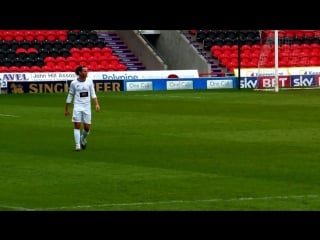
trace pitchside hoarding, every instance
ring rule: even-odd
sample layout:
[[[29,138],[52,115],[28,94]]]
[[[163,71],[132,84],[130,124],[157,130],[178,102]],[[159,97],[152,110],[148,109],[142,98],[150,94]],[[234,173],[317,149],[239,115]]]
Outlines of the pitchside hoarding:
[[[277,70],[277,75],[279,76],[283,76],[304,75],[320,75],[320,67],[315,66],[313,67],[279,67]],[[275,76],[275,68],[241,68],[240,75],[242,77],[257,77],[262,75],[267,76]],[[238,68],[234,68],[234,74],[237,78],[238,74]]]
[[[115,80],[107,79],[93,79],[95,88],[97,92],[102,91],[136,91],[179,90],[215,89],[223,89],[238,88],[242,89],[249,88],[255,88],[259,89],[275,87],[275,78],[273,75],[260,77],[241,77],[240,80],[236,77],[211,77],[179,78],[176,74],[174,78],[143,79],[141,75],[141,79],[119,79]],[[36,76],[37,73],[2,73],[0,75],[2,78],[0,81],[2,88],[7,90],[6,93],[48,93],[67,92],[71,79],[55,80],[48,80],[53,78],[72,77],[66,73],[53,73],[44,73]],[[320,75],[280,75],[278,78],[278,84],[279,88],[311,88],[320,86]],[[105,77],[104,73],[99,73],[99,77]],[[47,80],[34,80],[37,78],[39,79],[43,77]],[[172,73],[167,71],[166,72],[165,76]]]
[[[215,77],[210,78],[193,78],[171,79],[154,79],[141,81],[131,80],[124,80],[124,91],[156,91],[177,90],[186,90],[209,89],[218,89],[235,88],[237,84],[235,78]]]
[[[93,80],[95,88],[97,92],[122,91],[150,91],[183,90],[210,89],[219,89],[234,88],[236,83],[235,79],[231,78],[225,78],[218,77],[214,78],[196,78],[174,79],[162,79],[140,80],[141,81],[133,80]],[[63,92],[67,93],[70,85],[71,81],[8,81],[7,92],[15,94],[22,93],[59,93]]]
[[[9,81],[7,88],[7,93],[19,94],[20,93],[67,93],[70,85],[71,81],[33,81],[35,82],[27,81]],[[124,91],[123,86],[123,81],[119,80],[113,81],[93,80],[96,92]]]
[[[178,78],[199,78],[198,70],[167,70],[165,71],[126,71],[104,72],[89,72],[87,79],[92,80],[128,80],[156,79],[165,79],[170,77],[168,76],[175,76]],[[58,81],[75,80],[78,76],[73,72],[35,72],[31,73],[0,73],[0,80],[7,81]]]
[[[197,78],[175,79],[165,79],[135,80],[93,80],[95,88],[97,92],[104,91],[104,92],[113,91],[157,91],[178,90],[223,89],[231,89],[238,88],[238,78],[232,77],[224,78],[226,77],[217,77],[213,78]],[[50,93],[67,92],[71,81],[7,81],[7,93]],[[279,88],[312,88],[320,86],[320,75],[297,75],[293,76],[278,76],[278,84]],[[275,87],[275,77],[271,76],[267,76],[265,77],[244,77],[240,79],[240,89],[246,89],[250,88],[254,89],[273,88]]]
[[[320,85],[320,75],[294,75],[292,76],[278,76],[278,84],[279,88],[298,88],[315,87],[319,87]],[[273,76],[264,76],[262,77],[242,77],[240,80],[240,88],[257,88],[261,89],[266,88],[274,88],[275,86],[275,77]]]

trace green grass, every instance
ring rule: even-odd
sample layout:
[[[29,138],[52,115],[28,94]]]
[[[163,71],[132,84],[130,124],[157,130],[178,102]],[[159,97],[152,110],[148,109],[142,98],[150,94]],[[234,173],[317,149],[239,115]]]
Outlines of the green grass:
[[[320,92],[316,90],[289,90],[277,92],[258,92],[250,90],[210,90],[182,91],[178,90],[162,92],[98,92],[102,112],[93,112],[92,132],[89,136],[87,149],[80,152],[74,151],[73,128],[70,117],[64,116],[66,94],[36,94],[0,95],[0,121],[1,127],[0,150],[0,210],[170,210],[320,210],[320,128]]]

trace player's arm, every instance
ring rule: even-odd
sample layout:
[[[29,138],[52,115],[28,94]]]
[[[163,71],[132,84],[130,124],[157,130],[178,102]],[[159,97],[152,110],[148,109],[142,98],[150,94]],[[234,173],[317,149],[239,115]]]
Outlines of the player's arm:
[[[70,115],[69,108],[70,103],[66,102],[65,109],[65,116],[69,116]]]
[[[72,83],[70,86],[70,89],[66,100],[65,109],[65,116],[69,116],[70,115],[69,108],[70,105],[72,101],[74,94],[74,88]]]
[[[100,111],[100,107],[98,99],[96,95],[95,89],[94,88],[94,84],[92,80],[91,88],[91,92],[92,100],[94,101],[95,105],[95,107],[96,111]]]
[[[100,111],[100,107],[99,102],[97,97],[95,97],[94,99],[93,97],[94,104],[95,102],[95,107],[96,111]]]

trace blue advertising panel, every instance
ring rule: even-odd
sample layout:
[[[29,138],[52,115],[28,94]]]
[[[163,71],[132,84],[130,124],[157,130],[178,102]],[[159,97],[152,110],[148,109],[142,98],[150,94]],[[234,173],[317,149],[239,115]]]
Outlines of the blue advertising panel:
[[[59,93],[63,92],[67,93],[70,85],[71,81],[7,81],[7,93],[11,93],[15,94],[20,93]],[[103,92],[116,91],[123,91],[123,81],[119,80],[111,81],[97,80],[93,80],[96,92],[103,91]]]

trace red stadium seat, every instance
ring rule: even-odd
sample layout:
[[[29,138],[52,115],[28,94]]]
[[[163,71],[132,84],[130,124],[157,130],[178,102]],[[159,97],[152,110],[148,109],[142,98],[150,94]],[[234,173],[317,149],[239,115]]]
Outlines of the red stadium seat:
[[[81,55],[80,50],[81,49],[77,48],[74,47],[70,49],[71,56],[77,58],[79,58]]]
[[[86,57],[84,58],[88,58],[92,56],[91,51],[91,49],[86,47],[83,47],[80,51],[81,56]]]
[[[55,62],[55,58],[50,56],[49,56],[44,59],[45,65],[50,66],[48,67],[52,67],[56,65]]]
[[[0,72],[9,72],[9,67],[5,66],[0,66]]]
[[[40,66],[36,65],[30,67],[30,72],[41,72],[42,70]]]
[[[87,65],[88,63],[87,58],[80,56],[78,59],[79,64],[82,65]]]
[[[66,61],[67,60],[63,57],[59,56],[55,59],[55,63],[60,66],[64,68],[67,64]]]
[[[31,67],[27,66],[21,66],[19,70],[21,71],[19,72],[32,72]]]
[[[15,66],[10,66],[8,69],[9,72],[20,72],[20,71],[19,67]]]
[[[76,67],[77,66],[74,66],[66,64],[64,68],[65,71],[68,72],[74,72],[74,71]]]
[[[102,53],[101,49],[97,47],[93,47],[91,50],[92,56],[97,57],[95,58],[100,58],[98,57],[102,56],[103,53]]]
[[[12,32],[13,36],[16,41],[20,42],[25,39],[24,34],[24,32],[19,30],[14,31]]]
[[[118,71],[126,71],[127,69],[126,65],[125,65],[121,63],[119,63],[117,67],[118,69]]]
[[[4,35],[3,39],[8,42],[12,41],[14,38],[14,36],[13,31],[7,30],[4,32]]]

